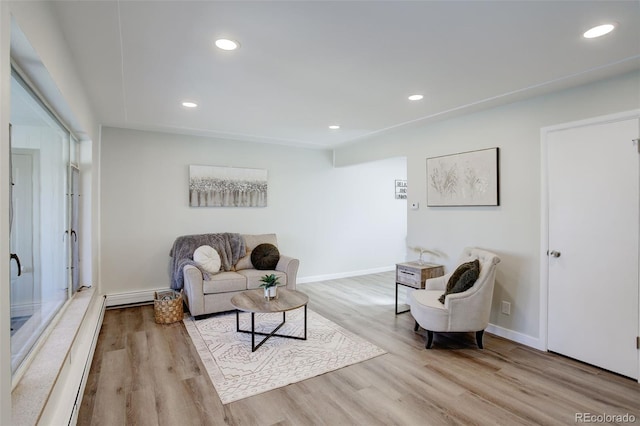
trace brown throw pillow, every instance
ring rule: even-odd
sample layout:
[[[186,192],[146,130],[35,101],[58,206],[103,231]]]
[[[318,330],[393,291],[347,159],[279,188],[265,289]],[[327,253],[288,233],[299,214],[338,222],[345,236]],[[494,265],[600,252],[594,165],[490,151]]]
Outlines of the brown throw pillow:
[[[448,281],[446,287],[446,291],[450,291],[464,273],[470,269],[477,263],[479,269],[479,262],[476,258],[476,260],[461,264],[457,268],[451,276]]]
[[[445,292],[439,299],[440,302],[444,304],[445,297],[449,294],[463,292],[471,288],[478,278],[480,270],[479,260],[477,258],[476,260],[462,264],[457,268],[451,276],[447,284]]]
[[[251,251],[251,262],[255,269],[262,270],[273,270],[275,269],[280,257],[277,247],[272,244],[265,243],[257,246]]]

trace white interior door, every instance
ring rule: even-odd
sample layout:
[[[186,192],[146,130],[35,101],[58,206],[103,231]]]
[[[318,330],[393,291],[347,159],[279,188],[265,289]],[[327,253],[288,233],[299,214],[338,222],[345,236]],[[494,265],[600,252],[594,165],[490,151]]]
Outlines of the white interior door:
[[[639,119],[633,119],[551,132],[548,136],[549,251],[548,349],[633,378],[638,378],[639,360],[636,346],[639,324],[639,162],[638,148],[632,142],[639,134]]]
[[[34,282],[34,261],[33,230],[34,226],[33,211],[33,157],[28,154],[20,154],[12,153],[13,217],[10,244],[11,253],[15,253],[19,258],[21,266],[20,276],[16,261],[11,261],[11,317],[14,318],[32,315],[34,308],[35,289]]]

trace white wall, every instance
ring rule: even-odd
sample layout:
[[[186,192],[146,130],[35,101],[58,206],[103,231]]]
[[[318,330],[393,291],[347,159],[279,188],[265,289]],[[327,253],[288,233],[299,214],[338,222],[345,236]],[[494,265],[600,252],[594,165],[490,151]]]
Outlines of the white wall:
[[[99,195],[99,147],[99,141],[89,141],[81,141],[80,150],[79,167],[81,171],[80,178],[80,203],[79,228],[82,231],[78,233],[80,253],[79,251],[80,286],[98,286],[99,280]]]
[[[406,215],[406,201],[394,199],[394,180],[406,178],[406,161],[402,157],[349,167],[332,168],[332,152],[282,146],[210,139],[198,137],[109,128],[103,128],[101,144],[101,274],[102,292],[110,294],[169,287],[168,254],[175,237],[182,235],[213,232],[276,233],[281,253],[299,258],[301,263],[299,273],[300,279],[387,267],[405,259]],[[196,208],[188,206],[188,168],[190,164],[268,169],[268,208]]]
[[[10,17],[8,3],[0,0],[0,235],[4,236],[0,240],[0,424],[5,425],[11,424],[11,362],[10,339],[10,290],[9,239],[5,237],[9,234],[9,160],[10,156],[9,139],[10,105]]]
[[[26,72],[40,92],[50,96],[49,103],[59,109],[58,113],[66,116],[65,118],[76,133],[86,135],[87,140],[97,140],[99,132],[99,125],[93,113],[92,107],[76,68],[74,59],[66,43],[54,11],[52,2],[48,1],[10,1],[11,14],[28,41],[27,49],[12,52],[12,56],[19,66]],[[16,27],[11,30],[16,31]]]
[[[640,104],[640,73],[633,73],[605,81],[439,122],[425,124],[385,134],[360,144],[351,145],[336,150],[336,164],[348,164],[401,155],[408,158],[408,184],[409,202],[420,202],[420,210],[408,210],[408,233],[410,241],[444,252],[444,257],[431,259],[445,264],[450,269],[455,266],[457,257],[464,246],[477,246],[496,251],[502,259],[498,269],[491,319],[491,323],[535,346],[539,335],[540,287],[539,264],[547,249],[540,246],[540,198],[541,194],[540,129],[545,126],[638,108]],[[441,208],[426,207],[426,158],[496,146],[500,148],[500,207],[461,207]],[[511,301],[511,316],[506,316],[498,312],[501,300]]]
[[[39,75],[48,74],[48,83],[55,82],[55,87],[48,86],[65,103],[77,118],[80,125],[77,130],[84,133],[94,140],[99,133],[96,121],[75,69],[74,64],[51,9],[51,2],[18,2],[0,1],[0,235],[9,235],[8,223],[9,155],[8,127],[10,115],[10,94],[11,54],[17,60],[21,52],[11,52],[10,45],[11,32],[16,33],[12,25],[12,16],[22,29],[37,56],[24,55],[29,59],[28,63],[17,63],[24,69],[34,67],[41,71]],[[9,239],[1,238],[0,244],[0,424],[11,424],[11,384],[9,284]],[[37,75],[27,75],[33,82],[40,83]],[[97,241],[94,233],[93,247],[97,247]],[[97,252],[88,255],[97,258]],[[48,102],[55,104],[55,100],[49,99]],[[91,226],[97,228],[95,221]]]

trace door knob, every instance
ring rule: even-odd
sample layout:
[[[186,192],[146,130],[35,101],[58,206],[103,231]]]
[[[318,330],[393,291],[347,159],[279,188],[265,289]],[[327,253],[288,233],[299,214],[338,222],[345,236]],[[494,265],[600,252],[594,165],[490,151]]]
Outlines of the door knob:
[[[15,260],[17,264],[17,275],[18,277],[21,276],[22,270],[21,264],[18,255],[14,253],[10,253],[10,261],[13,260]]]
[[[557,251],[550,251],[552,252],[548,252],[548,255],[553,256],[551,257],[557,258],[561,256],[561,252]]]

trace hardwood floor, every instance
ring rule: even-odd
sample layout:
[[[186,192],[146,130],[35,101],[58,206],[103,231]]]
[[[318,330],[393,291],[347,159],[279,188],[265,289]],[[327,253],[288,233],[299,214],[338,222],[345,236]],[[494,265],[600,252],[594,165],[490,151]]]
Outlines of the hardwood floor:
[[[597,415],[631,415],[640,424],[640,385],[633,380],[557,355],[543,352],[485,333],[484,350],[477,350],[473,334],[436,334],[432,350],[424,350],[424,332],[414,333],[411,313],[394,315],[394,276],[393,272],[300,285],[298,289],[310,295],[310,308],[388,351],[385,355],[307,380],[225,405],[221,403],[182,322],[166,325],[155,325],[152,306],[107,310],[78,418],[78,425],[426,425],[455,424],[559,425],[576,423],[576,412]],[[621,419],[609,418],[611,424]]]

